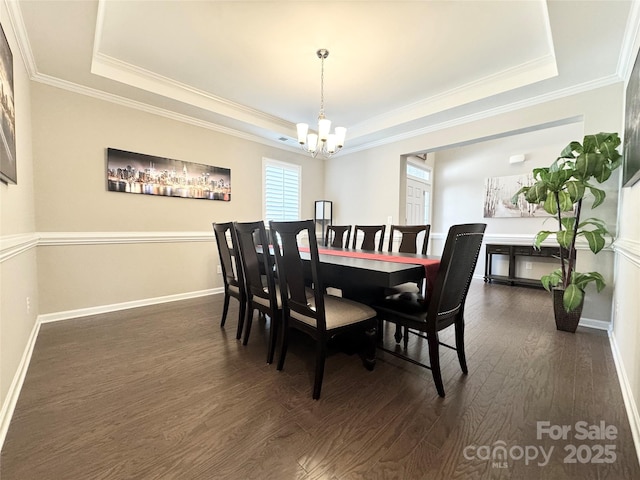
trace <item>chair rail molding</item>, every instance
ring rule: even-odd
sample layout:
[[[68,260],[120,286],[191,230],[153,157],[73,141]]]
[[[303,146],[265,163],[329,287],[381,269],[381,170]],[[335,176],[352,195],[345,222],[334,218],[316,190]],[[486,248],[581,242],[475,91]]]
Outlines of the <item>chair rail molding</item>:
[[[521,245],[531,246],[534,242],[535,234],[485,234],[483,244],[489,243]],[[580,239],[576,239],[576,250],[589,250],[589,246],[587,241]],[[444,241],[446,237],[446,233],[437,232],[433,232],[429,235],[431,240],[440,240]],[[557,246],[557,242],[553,239],[544,241],[541,245],[544,246]],[[612,250],[612,246],[608,246],[603,250]]]
[[[39,242],[39,235],[36,233],[28,233],[24,234],[7,235],[0,237],[0,263],[23,253],[37,246]]]
[[[618,254],[624,257],[633,263],[636,267],[640,267],[640,241],[628,239],[618,239],[614,242],[612,247],[616,254]]]
[[[215,242],[213,231],[172,232],[168,231],[166,232],[41,232],[39,235],[40,239],[37,245],[48,246],[77,245],[122,244],[157,243],[207,242]]]
[[[21,254],[25,253],[31,249],[40,246],[92,245],[111,244],[173,243],[206,242],[216,243],[213,232],[205,231],[193,231],[191,232],[38,232],[0,236],[0,263]]]

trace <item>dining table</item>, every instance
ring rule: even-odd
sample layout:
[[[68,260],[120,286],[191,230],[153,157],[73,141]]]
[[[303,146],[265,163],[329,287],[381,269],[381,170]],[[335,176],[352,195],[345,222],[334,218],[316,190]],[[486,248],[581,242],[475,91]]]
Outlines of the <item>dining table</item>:
[[[349,248],[327,247],[318,247],[321,278],[325,287],[333,287],[341,290],[343,297],[370,304],[381,298],[393,287],[406,283],[412,282],[419,284],[426,278],[427,294],[433,286],[440,262],[440,256],[408,253],[369,251]],[[302,260],[309,260],[308,249],[300,247]]]

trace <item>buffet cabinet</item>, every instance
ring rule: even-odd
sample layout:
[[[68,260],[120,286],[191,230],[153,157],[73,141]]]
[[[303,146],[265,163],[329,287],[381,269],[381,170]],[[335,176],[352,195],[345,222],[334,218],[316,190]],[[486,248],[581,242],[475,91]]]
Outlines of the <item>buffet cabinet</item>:
[[[539,279],[516,277],[516,261],[517,257],[558,258],[560,255],[560,246],[542,246],[539,251],[532,246],[524,245],[498,244],[486,244],[486,251],[484,281],[489,283],[493,281],[513,285],[537,287],[543,288]],[[508,257],[508,275],[497,275],[492,273],[492,261],[494,255],[503,255]],[[563,254],[567,257],[568,251],[563,248]],[[575,249],[573,254],[575,258]]]

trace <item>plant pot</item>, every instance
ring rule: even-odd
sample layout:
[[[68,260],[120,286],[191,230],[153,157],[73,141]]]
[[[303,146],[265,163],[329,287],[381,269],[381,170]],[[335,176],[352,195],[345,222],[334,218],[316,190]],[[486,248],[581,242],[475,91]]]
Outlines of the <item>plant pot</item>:
[[[584,298],[577,308],[569,312],[566,311],[563,304],[563,300],[564,290],[562,289],[554,288],[552,292],[553,298],[554,313],[557,330],[566,331],[566,332],[575,333],[581,316],[584,303]]]

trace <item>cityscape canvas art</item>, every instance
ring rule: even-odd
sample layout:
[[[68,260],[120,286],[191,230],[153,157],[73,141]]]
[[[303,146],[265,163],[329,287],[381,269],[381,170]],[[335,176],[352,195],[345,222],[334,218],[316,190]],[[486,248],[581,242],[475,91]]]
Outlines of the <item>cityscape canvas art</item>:
[[[107,187],[109,191],[186,198],[227,201],[231,201],[230,169],[131,152],[115,149],[107,148]]]
[[[17,179],[15,127],[14,92],[13,69],[13,57],[3,29],[0,24],[0,124],[0,180],[9,183],[17,184]]]

